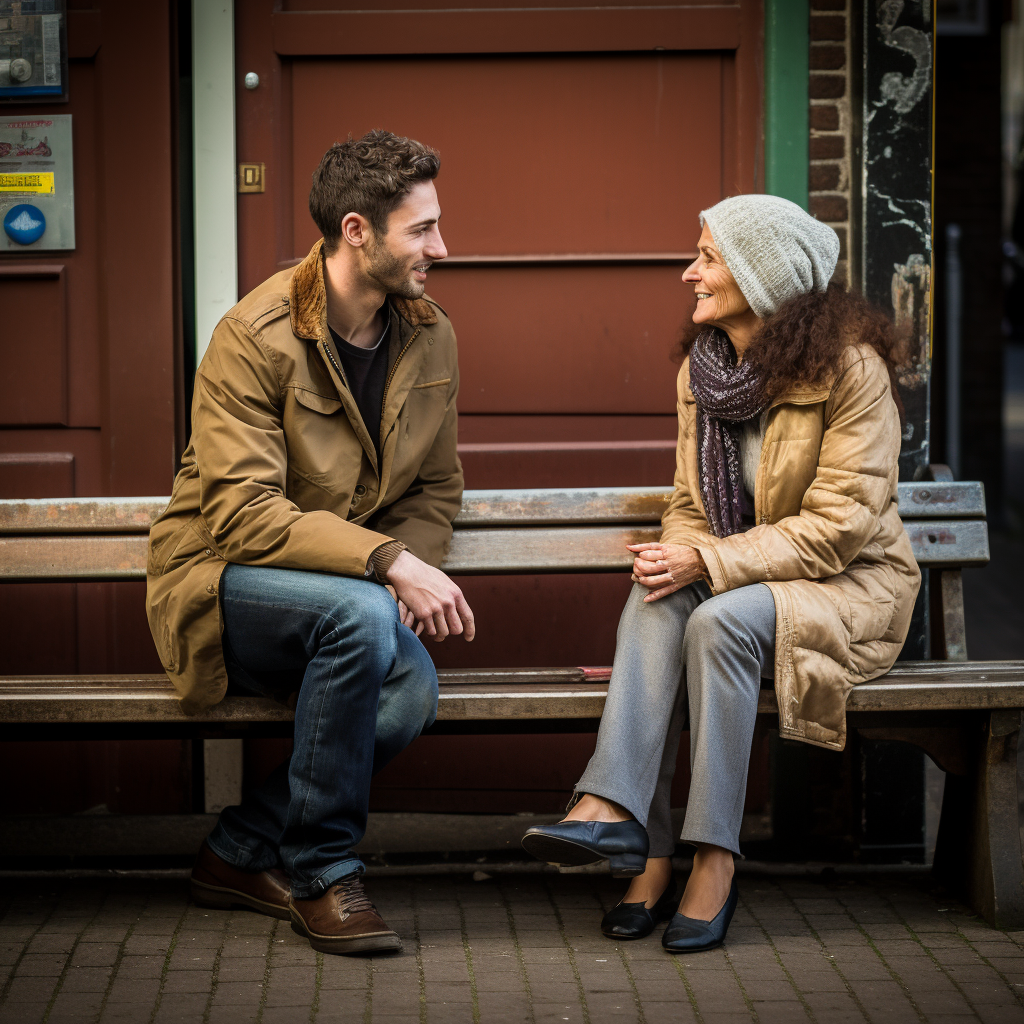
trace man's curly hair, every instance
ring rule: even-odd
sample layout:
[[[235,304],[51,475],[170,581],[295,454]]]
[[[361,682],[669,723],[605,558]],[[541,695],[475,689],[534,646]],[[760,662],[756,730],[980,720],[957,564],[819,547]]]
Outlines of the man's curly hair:
[[[359,139],[336,143],[326,152],[313,175],[309,201],[310,215],[325,238],[325,251],[328,256],[336,252],[340,241],[341,221],[349,213],[358,213],[366,218],[374,232],[381,237],[386,234],[389,216],[417,182],[435,179],[441,166],[438,152],[421,143],[375,128]]]
[[[851,344],[867,344],[876,350],[886,364],[893,396],[900,414],[901,423],[905,422],[905,412],[897,385],[897,371],[906,357],[908,339],[885,313],[862,296],[834,282],[823,292],[812,292],[789,299],[772,315],[764,319],[744,357],[758,372],[767,398],[772,401],[794,384],[826,384],[839,368],[843,351]],[[680,360],[686,357],[705,326],[690,322],[684,325],[676,355]]]

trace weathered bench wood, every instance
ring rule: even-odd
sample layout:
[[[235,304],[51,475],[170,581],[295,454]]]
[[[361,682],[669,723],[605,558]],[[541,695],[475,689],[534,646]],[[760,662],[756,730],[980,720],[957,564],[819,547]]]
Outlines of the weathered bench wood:
[[[931,571],[936,607],[932,625],[945,661],[899,663],[886,677],[853,688],[847,702],[850,726],[872,738],[909,741],[929,753],[949,773],[936,864],[952,878],[964,881],[971,900],[990,922],[1006,927],[1024,925],[1024,895],[1016,801],[1016,738],[1024,705],[1024,664],[1013,662],[968,662],[964,635],[961,567],[986,564],[989,557],[983,486],[946,480],[899,485],[899,508],[919,564]],[[570,490],[466,491],[445,569],[452,574],[488,574],[625,571],[632,564],[625,543],[656,538],[671,488],[595,488]],[[3,735],[58,736],[77,729],[94,736],[125,729],[157,729],[159,735],[238,736],[248,730],[288,730],[293,714],[286,706],[266,698],[231,696],[202,715],[185,717],[164,675],[38,676],[0,679],[0,731]],[[0,501],[0,582],[135,580],[144,578],[148,530],[168,499],[145,498]],[[526,731],[596,727],[607,694],[608,668],[557,668],[442,671],[438,719],[441,728]],[[773,691],[762,692],[758,713],[770,718],[778,713]]]
[[[632,564],[625,544],[657,539],[661,515],[671,494],[671,488],[602,488],[585,490],[469,491],[465,493],[450,551],[443,567],[451,574],[502,574],[623,571]],[[142,498],[113,501],[98,499],[0,501],[0,582],[61,581],[113,581],[145,578],[148,530],[153,520],[166,505],[166,498]],[[919,565],[937,568],[985,565],[989,554],[983,491],[977,483],[900,486],[900,509]]]
[[[164,675],[96,676],[33,676],[0,678],[0,722],[21,724],[146,722],[175,723],[185,726],[243,720],[255,722],[290,722],[293,714],[284,704],[265,698],[232,696],[205,712],[192,716],[183,714],[169,680]],[[443,670],[439,672],[440,692],[438,720],[488,720],[509,718],[599,719],[603,710],[610,667],[508,670]],[[1024,675],[1018,662],[970,662],[952,669],[940,662],[901,662],[884,679],[855,686],[847,701],[848,712],[984,711],[1024,707]],[[760,696],[759,714],[777,714],[774,692],[766,689]]]
[[[634,523],[659,522],[672,494],[672,487],[602,487],[569,489],[473,490],[464,492],[461,510],[454,524],[458,528],[534,525]],[[167,507],[168,497],[9,499],[0,501],[0,534],[147,533],[156,517]],[[983,486],[977,482],[961,481],[941,483],[899,483],[898,491],[901,519],[935,519],[985,518],[986,510]]]

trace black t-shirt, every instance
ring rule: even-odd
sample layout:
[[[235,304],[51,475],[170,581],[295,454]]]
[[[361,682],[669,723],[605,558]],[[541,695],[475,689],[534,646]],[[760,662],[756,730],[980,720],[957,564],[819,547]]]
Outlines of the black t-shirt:
[[[340,358],[347,383],[379,457],[380,453],[380,437],[382,406],[388,367],[388,339],[390,319],[377,345],[370,349],[355,346],[342,339],[333,329],[329,329]]]

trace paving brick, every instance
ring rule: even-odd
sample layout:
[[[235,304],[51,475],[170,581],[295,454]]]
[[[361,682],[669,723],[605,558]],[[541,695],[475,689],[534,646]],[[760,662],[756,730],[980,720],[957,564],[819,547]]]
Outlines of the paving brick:
[[[48,1001],[55,990],[58,982],[58,977],[49,977],[30,976],[26,977],[15,977],[11,982],[6,995],[5,1003],[33,1003],[41,1000]]]
[[[623,884],[597,876],[567,876],[547,881],[508,878],[476,887],[458,878],[385,879],[374,882],[375,899],[408,940],[403,955],[368,959],[322,957],[318,1024],[363,1022],[368,981],[373,981],[371,1022],[417,1024],[420,1019],[420,963],[426,983],[426,1023],[458,1024],[472,1019],[472,990],[462,935],[465,920],[481,1024],[520,1023],[529,1019],[582,1022],[581,983],[591,1024],[638,1021],[637,999],[649,1024],[696,1021],[681,974],[688,980],[705,1024],[752,1020],[743,991],[763,1023],[807,1019],[804,1003],[820,1024],[864,1023],[858,999],[874,1024],[919,1020],[905,989],[931,1024],[967,1020],[995,1024],[1023,1018],[1015,992],[1024,989],[1024,933],[1011,937],[934,900],[922,883],[872,878],[831,886],[807,879],[743,880],[740,905],[726,948],[673,959],[661,950],[657,935],[635,943],[611,943],[598,933],[601,912],[620,898]],[[42,900],[9,908],[0,922],[0,972],[18,962],[0,1020],[39,1021],[77,939],[49,1024],[76,1019],[95,1020],[105,992],[106,1006],[99,1024],[148,1022],[160,988],[173,932],[179,929],[155,1022],[201,1020],[209,1002],[208,1024],[254,1021],[263,995],[262,982],[270,964],[263,1024],[308,1020],[318,960],[303,938],[256,914],[187,911],[185,891],[178,883],[148,882],[144,890],[134,882],[106,882],[82,891],[61,894],[61,915],[36,933],[50,904]],[[413,894],[423,930],[417,959],[413,925]],[[505,906],[494,894],[503,894],[513,908],[518,944],[514,943]],[[110,912],[94,913],[105,890]],[[964,988],[976,1012],[957,990],[951,978]],[[214,959],[218,961],[218,983],[213,988]],[[561,931],[549,894],[561,913]],[[904,922],[923,940],[916,942]]]
[[[41,954],[27,953],[21,960],[16,969],[15,973],[16,977],[58,977],[63,969],[67,959],[66,955],[59,953],[45,953]]]
[[[8,1003],[0,1005],[0,1024],[36,1024],[42,1020],[48,1006],[48,1002],[34,1003]]]
[[[212,977],[208,972],[188,971],[168,971],[163,983],[163,990],[165,997],[171,995],[175,996],[192,993],[209,993],[212,989]]]

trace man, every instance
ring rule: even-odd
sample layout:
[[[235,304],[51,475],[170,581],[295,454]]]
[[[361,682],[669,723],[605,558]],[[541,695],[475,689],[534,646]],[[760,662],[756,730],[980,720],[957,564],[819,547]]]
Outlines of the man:
[[[362,863],[353,851],[365,832],[370,777],[411,742],[436,715],[437,676],[418,634],[440,641],[452,633],[474,638],[474,618],[459,588],[437,568],[447,550],[464,483],[456,448],[457,352],[449,318],[423,293],[428,268],[447,255],[438,229],[437,154],[418,142],[376,131],[330,148],[313,177],[309,211],[324,237],[296,268],[277,274],[240,301],[219,323],[196,375],[191,438],[168,508],[151,530],[148,572],[148,614],[157,649],[188,713],[209,708],[231,688],[295,702],[294,749],[289,763],[222,815],[200,852],[192,878],[193,896],[205,906],[244,905],[293,922],[318,951],[341,954],[401,948],[401,939],[383,921],[361,886]]]

